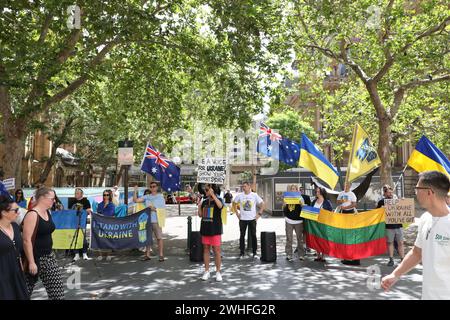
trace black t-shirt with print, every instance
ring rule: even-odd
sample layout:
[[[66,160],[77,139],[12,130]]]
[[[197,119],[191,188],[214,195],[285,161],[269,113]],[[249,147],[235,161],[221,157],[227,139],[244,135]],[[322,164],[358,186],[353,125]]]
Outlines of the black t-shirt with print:
[[[73,198],[74,199],[70,199],[70,203],[69,206],[72,210],[76,210],[76,206],[77,204],[81,204],[83,206],[83,210],[91,209],[91,205],[89,200],[87,198],[83,198],[80,200]]]
[[[208,236],[221,235],[223,232],[221,213],[222,209],[217,206],[214,200],[208,198],[203,200],[201,208],[202,208],[202,219],[201,223],[200,234],[204,236]],[[223,205],[223,201],[220,197],[219,199]]]

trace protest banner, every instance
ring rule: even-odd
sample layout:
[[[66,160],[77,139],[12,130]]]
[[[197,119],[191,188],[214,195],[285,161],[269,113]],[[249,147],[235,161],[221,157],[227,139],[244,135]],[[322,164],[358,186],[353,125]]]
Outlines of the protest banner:
[[[208,158],[200,160],[197,169],[197,183],[223,184],[225,183],[226,174],[227,160],[222,158]]]
[[[385,205],[384,205],[386,217],[386,224],[393,224],[414,223],[415,211],[414,199],[410,198],[406,199],[385,199],[384,201]]]
[[[125,249],[131,249],[140,248],[148,245],[151,240],[151,234],[147,227],[147,223],[149,223],[149,218],[150,212],[148,208],[135,214],[119,218],[113,217],[109,217],[97,214],[92,214],[91,241],[91,249],[114,249],[118,250]]]

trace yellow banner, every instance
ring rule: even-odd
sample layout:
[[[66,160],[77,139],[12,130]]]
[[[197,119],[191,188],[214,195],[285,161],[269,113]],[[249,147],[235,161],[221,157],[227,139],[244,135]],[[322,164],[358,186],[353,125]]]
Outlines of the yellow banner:
[[[166,209],[158,208],[156,210],[158,222],[158,225],[162,228],[164,228],[165,224],[166,213]]]
[[[289,205],[290,204],[302,204],[302,205],[304,204],[302,200],[299,198],[283,198],[284,203]]]
[[[222,224],[225,225],[227,224],[227,207],[225,206],[224,205],[221,211],[221,214]]]
[[[83,240],[84,238],[83,231],[79,229],[78,238],[79,239],[75,239],[75,235],[76,229],[57,229],[52,233],[53,249],[83,249]]]
[[[379,166],[381,162],[376,150],[371,143],[368,135],[362,128],[359,124],[356,124],[355,129],[354,127],[352,146],[347,173],[346,181],[351,182],[355,180],[359,177],[364,175],[368,173]]]

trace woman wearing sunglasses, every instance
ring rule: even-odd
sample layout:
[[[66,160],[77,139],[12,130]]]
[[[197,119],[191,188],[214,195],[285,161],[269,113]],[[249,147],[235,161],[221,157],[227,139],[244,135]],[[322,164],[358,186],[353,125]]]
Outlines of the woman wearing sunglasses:
[[[115,215],[115,206],[113,202],[113,195],[112,190],[108,189],[103,192],[103,201],[98,204],[97,209],[97,213],[105,216],[114,217]],[[105,249],[100,251],[100,255],[98,256],[98,260],[102,260],[105,255],[107,261],[112,261],[112,257],[110,253],[115,251],[113,250]]]
[[[24,194],[22,189],[17,189],[15,193],[15,195],[14,199],[18,206],[22,208],[27,208],[27,202],[25,198],[24,199]]]
[[[203,257],[205,265],[205,271],[201,279],[205,281],[210,278],[209,264],[210,262],[210,249],[213,247],[216,270],[216,281],[222,281],[221,270],[221,236],[223,232],[221,213],[222,209],[224,206],[224,200],[217,196],[220,194],[220,189],[218,185],[207,184],[205,187],[205,193],[206,197],[198,206],[198,216],[202,218],[200,232],[202,236],[203,252]]]
[[[14,222],[17,218],[19,209],[18,205],[9,198],[4,196],[0,196],[0,283],[0,300],[28,300],[29,297],[21,262],[22,238],[19,226]]]
[[[115,213],[115,206],[112,201],[113,201],[113,195],[111,190],[109,189],[108,189],[103,192],[103,201],[98,204],[97,209],[97,213],[106,216],[114,217]]]

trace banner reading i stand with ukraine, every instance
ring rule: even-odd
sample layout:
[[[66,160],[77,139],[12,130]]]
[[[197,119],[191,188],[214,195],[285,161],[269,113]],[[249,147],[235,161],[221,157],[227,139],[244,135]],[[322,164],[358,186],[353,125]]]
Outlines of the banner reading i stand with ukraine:
[[[97,214],[92,214],[91,243],[91,249],[114,249],[118,250],[123,249],[133,249],[143,247],[151,244],[151,233],[147,231],[147,223],[149,223],[149,207],[132,215],[118,218],[114,217],[108,217]]]

